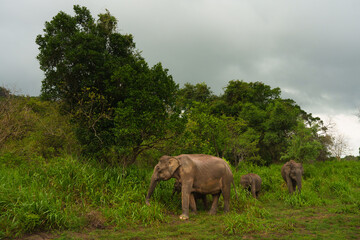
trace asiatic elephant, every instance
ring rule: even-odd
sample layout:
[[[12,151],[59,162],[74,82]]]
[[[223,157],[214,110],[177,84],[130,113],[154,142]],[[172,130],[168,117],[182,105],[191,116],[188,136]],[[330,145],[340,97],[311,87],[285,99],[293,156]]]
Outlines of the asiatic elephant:
[[[194,195],[190,193],[196,192],[203,194],[213,194],[213,202],[210,210],[210,214],[216,214],[220,194],[223,194],[224,204],[224,212],[228,212],[229,208],[231,184],[234,184],[233,179],[233,175],[229,166],[223,159],[214,156],[201,154],[184,154],[177,156],[162,156],[154,169],[146,198],[146,204],[150,205],[149,201],[158,181],[174,178],[181,183],[182,211],[180,219],[189,219],[189,205],[195,205]]]
[[[190,208],[195,214],[197,211],[197,207],[196,207],[198,198],[199,199],[201,199],[203,203],[205,209],[208,209],[207,200],[206,194],[197,193],[197,192],[190,193],[194,195],[195,205],[194,207],[190,201]],[[175,193],[181,193],[181,184],[180,182],[176,180],[174,184],[174,186],[172,195],[173,197]]]
[[[244,189],[245,189],[252,193],[253,198],[257,198],[259,193],[261,189],[261,185],[262,181],[260,176],[256,174],[252,173],[251,173],[241,176],[241,178],[240,183]]]
[[[281,169],[281,174],[283,178],[287,185],[289,193],[293,193],[296,189],[296,185],[297,187],[299,192],[301,192],[302,184],[302,176],[304,172],[303,167],[301,163],[298,163],[293,160],[290,160],[283,165]]]

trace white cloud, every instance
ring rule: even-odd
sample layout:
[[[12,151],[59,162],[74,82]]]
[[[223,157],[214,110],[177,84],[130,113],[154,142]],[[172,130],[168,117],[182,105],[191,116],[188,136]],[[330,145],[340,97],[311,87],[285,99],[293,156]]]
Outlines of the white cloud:
[[[335,125],[334,129],[332,129],[332,134],[343,135],[348,144],[350,149],[350,150],[348,154],[352,155],[357,156],[359,155],[360,141],[360,119],[354,114],[339,114],[331,115],[317,114],[319,115],[314,115],[319,117],[327,124],[330,122],[334,123]]]

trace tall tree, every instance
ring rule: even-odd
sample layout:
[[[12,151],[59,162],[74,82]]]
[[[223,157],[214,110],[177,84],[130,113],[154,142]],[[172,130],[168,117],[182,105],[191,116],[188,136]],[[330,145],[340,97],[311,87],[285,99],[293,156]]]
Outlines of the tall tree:
[[[128,158],[133,162],[143,145],[151,146],[161,138],[169,131],[169,121],[179,119],[179,114],[174,108],[175,94],[178,87],[166,70],[159,63],[151,69],[136,50],[132,35],[126,34],[120,34],[117,30],[117,20],[108,10],[103,14],[99,14],[97,21],[93,18],[87,8],[74,5],[75,16],[71,16],[63,12],[59,12],[50,22],[45,22],[44,35],[38,35],[36,39],[40,52],[37,57],[41,68],[45,74],[45,78],[42,83],[42,89],[41,94],[44,99],[63,102],[65,109],[71,113],[78,126],[77,135],[87,153],[106,154],[110,153],[132,155]],[[135,134],[133,131],[134,126],[140,131]],[[117,148],[120,143],[127,150]],[[129,124],[129,120],[135,120]]]

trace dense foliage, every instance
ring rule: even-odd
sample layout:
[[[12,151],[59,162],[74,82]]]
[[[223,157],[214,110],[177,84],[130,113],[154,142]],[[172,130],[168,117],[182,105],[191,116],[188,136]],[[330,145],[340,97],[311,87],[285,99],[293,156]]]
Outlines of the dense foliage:
[[[250,83],[237,80],[228,82],[223,95],[215,96],[204,83],[194,85],[187,83],[178,93],[177,103],[187,117],[188,121],[184,133],[178,138],[177,153],[185,152],[190,153],[206,153],[226,158],[235,165],[242,161],[248,161],[260,164],[266,164],[293,159],[303,162],[327,159],[328,155],[328,148],[331,142],[325,141],[327,134],[321,120],[306,113],[291,99],[282,99],[279,87],[274,89],[260,82]]]
[[[303,162],[326,159],[328,155],[329,139],[321,120],[306,113],[291,99],[281,99],[281,89],[271,87],[260,82],[251,83],[235,80],[229,82],[222,95],[216,96],[205,83],[195,84],[186,83],[181,90],[160,63],[150,67],[135,49],[132,35],[124,35],[117,32],[117,20],[108,11],[95,20],[85,7],[74,6],[75,17],[60,11],[50,22],[46,22],[43,36],[39,35],[36,40],[40,51],[38,58],[41,68],[46,73],[42,86],[42,97],[47,100],[56,101],[62,104],[64,110],[69,112],[72,120],[76,125],[77,138],[82,145],[83,153],[98,159],[132,164],[145,151],[151,149],[152,154],[206,153],[226,158],[235,165],[242,161],[249,161],[258,164],[266,164],[293,159]]]

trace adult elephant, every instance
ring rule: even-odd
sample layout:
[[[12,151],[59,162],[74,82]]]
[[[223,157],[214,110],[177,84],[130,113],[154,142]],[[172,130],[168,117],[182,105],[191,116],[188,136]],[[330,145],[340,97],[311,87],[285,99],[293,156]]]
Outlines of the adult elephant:
[[[301,163],[298,163],[293,160],[291,160],[287,162],[282,166],[281,171],[282,176],[288,187],[289,192],[290,194],[294,192],[296,189],[296,185],[297,187],[299,192],[301,192],[302,184],[302,176],[304,172],[303,167]]]
[[[202,194],[213,194],[213,202],[210,210],[210,214],[216,214],[217,210],[218,202],[221,193],[223,194],[224,204],[224,212],[229,212],[231,182],[234,186],[233,175],[229,166],[223,159],[214,156],[201,154],[183,154],[178,156],[162,156],[154,169],[146,198],[146,204],[150,205],[149,200],[155,188],[158,181],[174,178],[181,183],[182,201],[182,213],[179,218],[185,220],[189,218],[189,205],[196,206],[193,191]]]

